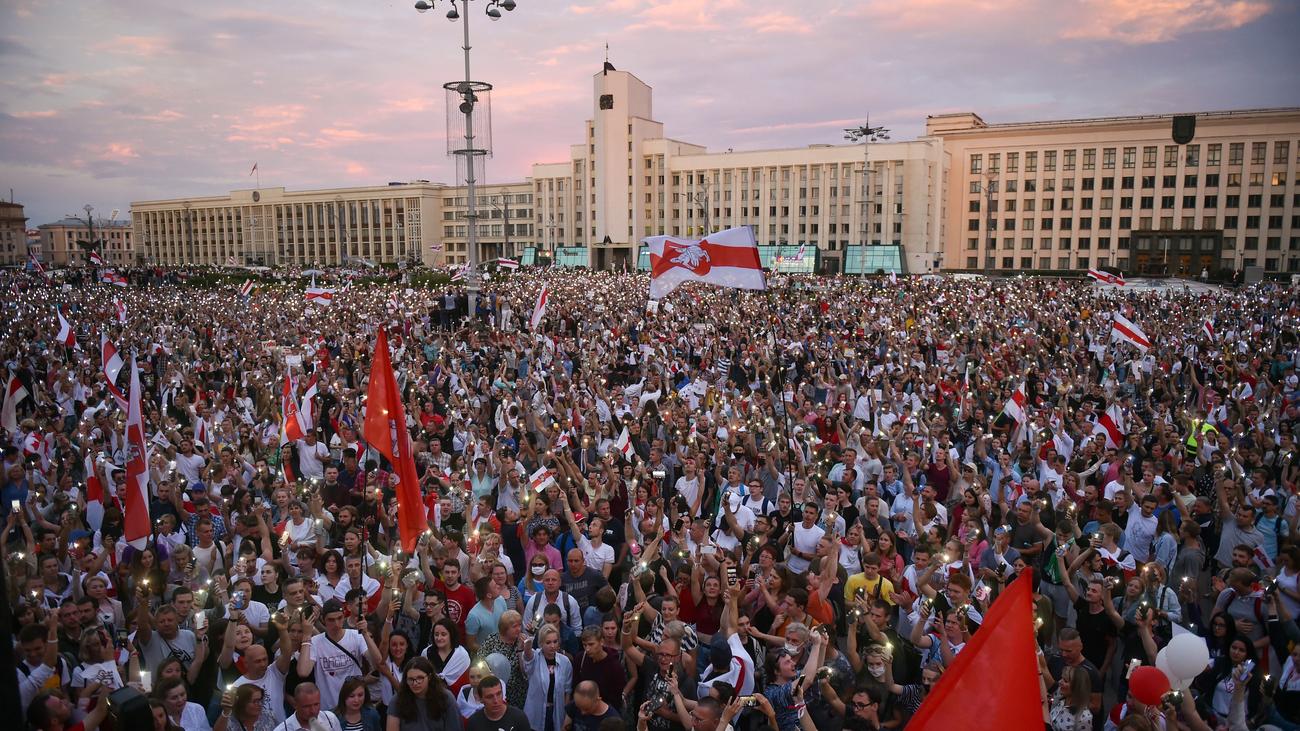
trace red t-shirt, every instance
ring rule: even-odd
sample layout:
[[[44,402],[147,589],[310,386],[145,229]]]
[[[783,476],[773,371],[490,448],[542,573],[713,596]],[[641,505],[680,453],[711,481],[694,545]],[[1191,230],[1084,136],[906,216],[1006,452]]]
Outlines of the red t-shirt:
[[[463,635],[468,614],[477,601],[474,591],[463,583],[459,584],[455,590],[449,590],[443,581],[439,578],[434,587],[446,595],[446,615],[458,625]]]

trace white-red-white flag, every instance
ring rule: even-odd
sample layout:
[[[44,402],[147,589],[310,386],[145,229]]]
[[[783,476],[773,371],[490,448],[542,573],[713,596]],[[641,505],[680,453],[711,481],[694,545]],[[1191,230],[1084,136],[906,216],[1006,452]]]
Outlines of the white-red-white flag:
[[[1114,274],[1101,270],[1091,269],[1087,271],[1087,276],[1101,283],[1121,286],[1125,286],[1126,282],[1122,274]]]
[[[305,391],[302,397],[299,413],[301,422],[304,432],[314,429],[313,405],[313,401],[318,393],[318,373],[314,371],[307,384]]]
[[[1118,404],[1112,404],[1094,423],[1093,434],[1104,434],[1107,449],[1115,449],[1120,447],[1124,442],[1127,431],[1127,426],[1121,409]]]
[[[101,282],[109,285],[120,287],[124,287],[128,286],[128,282],[125,276],[111,270],[109,271],[105,271],[101,276]]]
[[[1118,340],[1130,343],[1144,352],[1150,349],[1151,343],[1143,331],[1134,323],[1118,312],[1114,312],[1111,333],[1111,341]]]
[[[543,285],[536,302],[535,307],[530,318],[530,330],[537,330],[544,316],[549,296],[549,290],[547,286]]]
[[[87,255],[88,260],[96,267],[101,267],[106,266],[106,263],[102,256],[96,251],[90,251]]]
[[[106,381],[108,389],[120,409],[127,412],[128,406],[127,398],[117,385],[117,377],[124,365],[123,361],[115,346],[107,337],[106,333],[101,332],[101,371]]]
[[[282,415],[281,444],[304,438],[305,432],[300,419],[299,408],[296,397],[296,389],[291,375],[286,374],[282,390]]]
[[[330,289],[311,286],[305,291],[305,301],[323,305],[331,305],[334,291]]]
[[[34,253],[29,253],[29,263],[31,267],[49,282],[50,280],[50,276],[40,261]]]
[[[535,492],[539,493],[543,491],[552,484],[556,484],[555,472],[543,466],[530,476],[529,487]]]
[[[496,263],[498,268],[512,271],[518,269],[520,265],[517,260],[508,258],[497,258]]]
[[[1026,402],[1026,395],[1023,383],[1011,396],[1006,402],[1004,406],[1003,413],[1012,418],[1019,424],[1023,424],[1027,422],[1027,414],[1025,410]]]
[[[757,290],[767,289],[758,249],[752,230],[747,227],[735,227],[718,232],[699,240],[668,236],[656,236],[643,239],[649,249],[652,278],[649,295],[651,299],[662,299],[683,283],[693,281],[703,282],[723,287]]]
[[[1214,339],[1215,335],[1214,323],[1208,319],[1202,323],[1202,331],[1209,339]]]
[[[76,344],[75,333],[72,327],[60,311],[56,309],[56,312],[60,328],[56,336],[56,341],[68,347],[74,347]]]
[[[242,296],[247,297],[251,294],[254,285],[252,280],[247,280],[239,287],[239,294]]]
[[[633,452],[633,447],[630,441],[630,435],[627,427],[625,425],[620,434],[613,447],[617,451],[626,459],[631,460]]]
[[[125,304],[119,298],[114,298],[114,307],[119,324],[125,324],[127,320],[127,312]]]
[[[0,410],[0,424],[8,433],[12,437],[18,433],[18,422],[16,414],[16,405],[29,395],[27,390],[18,377],[10,372],[5,388],[3,406]]]
[[[123,503],[124,522],[123,539],[130,545],[138,550],[144,549],[151,534],[152,524],[150,520],[148,482],[149,477],[148,456],[141,407],[141,390],[138,365],[133,357],[124,445],[126,452],[126,482]]]
[[[92,530],[99,530],[102,524],[106,499],[107,497],[104,482],[97,470],[96,461],[93,455],[88,454],[85,458],[86,519]]]

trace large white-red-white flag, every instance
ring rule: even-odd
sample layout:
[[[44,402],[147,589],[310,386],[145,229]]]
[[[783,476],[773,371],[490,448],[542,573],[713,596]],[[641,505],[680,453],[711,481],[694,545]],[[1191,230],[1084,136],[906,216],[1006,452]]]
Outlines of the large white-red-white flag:
[[[106,381],[108,389],[120,409],[127,412],[128,406],[127,397],[117,385],[117,377],[124,365],[123,361],[115,346],[107,337],[106,333],[101,332],[101,371]]]
[[[8,377],[5,389],[3,406],[0,410],[0,424],[8,433],[11,438],[18,433],[18,422],[16,412],[16,407],[18,403],[29,395],[27,390],[18,377],[11,372]]]
[[[307,288],[304,299],[308,302],[324,305],[330,305],[334,294],[334,290],[312,286]]]
[[[1123,444],[1127,431],[1126,421],[1118,404],[1112,404],[1094,423],[1093,434],[1104,434],[1107,449],[1117,449]]]
[[[1213,339],[1215,336],[1215,330],[1212,320],[1206,319],[1202,325],[1202,331],[1208,338]]]
[[[1144,352],[1150,349],[1151,343],[1143,331],[1134,323],[1118,312],[1114,312],[1111,333],[1111,341],[1118,340],[1130,343]]]
[[[282,417],[281,444],[298,440],[304,438],[305,430],[301,421],[298,403],[296,397],[296,388],[291,374],[286,374],[282,392]]]
[[[304,432],[314,429],[314,418],[313,401],[318,393],[318,380],[319,374],[314,372],[309,380],[301,400],[301,404],[299,412],[299,418]]]
[[[649,250],[652,279],[650,287],[650,299],[662,299],[683,283],[693,281],[703,282],[723,287],[758,290],[766,289],[759,253],[752,230],[747,227],[736,227],[717,232],[699,240],[668,236],[656,236],[643,239]]]
[[[127,456],[125,493],[122,500],[124,517],[123,539],[139,551],[146,547],[152,528],[149,511],[148,481],[149,477],[148,456],[141,407],[141,390],[138,366],[133,356],[124,444]]]
[[[1019,424],[1025,424],[1027,421],[1027,414],[1025,410],[1026,400],[1026,395],[1023,383],[1011,396],[1006,402],[1004,406],[1003,413],[1015,420]]]
[[[118,322],[124,325],[127,321],[127,310],[125,304],[120,299],[114,298],[113,302]]]
[[[1091,269],[1087,272],[1087,276],[1101,283],[1110,284],[1120,286],[1125,286],[1126,282],[1122,274],[1114,274],[1101,270]]]
[[[544,285],[538,296],[533,312],[530,318],[530,330],[536,331],[544,317],[549,295],[548,287]]]
[[[74,347],[76,343],[75,334],[74,330],[61,311],[56,309],[56,312],[60,328],[56,336],[56,341],[68,347]]]

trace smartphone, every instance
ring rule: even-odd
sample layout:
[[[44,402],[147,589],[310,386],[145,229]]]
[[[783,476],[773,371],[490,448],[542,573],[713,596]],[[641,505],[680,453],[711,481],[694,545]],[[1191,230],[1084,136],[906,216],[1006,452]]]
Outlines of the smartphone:
[[[714,555],[718,552],[716,546],[710,545],[704,545],[700,547],[700,555]]]
[[[728,580],[729,584],[734,585],[737,583],[738,579],[737,571],[735,565],[727,565],[727,572]]]
[[[126,648],[129,636],[127,630],[123,629],[118,629],[115,634],[115,644],[120,649]]]
[[[974,597],[980,602],[987,603],[991,593],[990,587],[981,584],[974,592]]]

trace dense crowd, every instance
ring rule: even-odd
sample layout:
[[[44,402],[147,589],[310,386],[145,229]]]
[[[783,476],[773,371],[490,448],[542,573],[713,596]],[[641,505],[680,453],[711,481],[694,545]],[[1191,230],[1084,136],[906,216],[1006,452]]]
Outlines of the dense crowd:
[[[462,291],[322,276],[333,303],[308,303],[294,280],[206,286],[135,272],[126,288],[97,283],[80,273],[0,274],[0,355],[8,371],[0,519],[19,691],[27,723],[40,731],[90,731],[109,723],[106,695],[128,685],[148,695],[156,731],[337,731],[683,729],[903,729],[1013,580],[1031,575],[1041,684],[1005,691],[1039,698],[1048,729],[1300,728],[1300,501],[1296,500],[1300,292],[1280,286],[1132,294],[1126,288],[1033,278],[986,281],[773,277],[764,293],[687,286],[649,308],[645,275],[524,269],[489,281],[472,317]],[[428,521],[413,553],[400,551],[394,470],[363,434],[370,365],[379,328],[388,333]],[[125,417],[103,372],[104,339],[124,357],[111,388],[125,393],[137,362],[148,454],[151,534],[143,550],[124,541]],[[1204,639],[1210,661],[1154,702],[1129,687],[1130,673],[1187,631]],[[1145,351],[1111,338],[1113,312],[1141,326],[1154,345]],[[528,327],[541,288],[550,296],[538,328]],[[60,316],[73,328],[75,346],[58,342]]]

